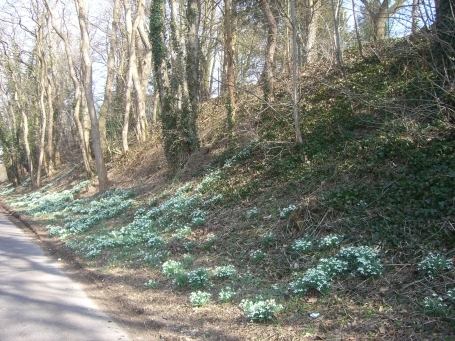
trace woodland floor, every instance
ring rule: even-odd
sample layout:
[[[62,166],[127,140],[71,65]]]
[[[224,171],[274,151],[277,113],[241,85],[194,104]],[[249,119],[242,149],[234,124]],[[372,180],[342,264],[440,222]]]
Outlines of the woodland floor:
[[[271,113],[252,91],[240,93],[235,133],[226,134],[224,104],[222,97],[201,105],[198,126],[202,147],[175,176],[170,177],[159,141],[151,141],[140,147],[132,148],[127,156],[119,156],[107,165],[112,186],[118,189],[134,190],[134,204],[119,215],[100,223],[74,239],[104,235],[130,225],[139,209],[153,211],[152,201],[162,204],[172,200],[176,192],[188,184],[191,192],[215,171],[223,172],[200,197],[208,218],[202,225],[192,225],[188,234],[179,239],[173,237],[175,218],[182,228],[196,209],[190,205],[170,217],[162,231],[167,260],[183,260],[188,253],[197,267],[213,270],[216,266],[231,264],[238,270],[238,277],[229,281],[241,295],[227,304],[215,299],[223,284],[215,278],[206,289],[213,294],[211,303],[198,308],[189,303],[190,288],[177,286],[161,272],[162,261],[151,265],[140,254],[148,245],[106,247],[93,258],[72,251],[58,238],[49,237],[48,223],[64,225],[64,214],[35,218],[13,211],[5,202],[31,192],[26,186],[19,186],[3,200],[3,210],[11,219],[30,231],[51,257],[64,261],[68,273],[85,285],[89,294],[137,340],[422,340],[455,341],[455,297],[449,298],[447,292],[455,290],[455,270],[453,266],[444,268],[431,279],[418,270],[418,264],[430,253],[440,253],[449,263],[455,260],[455,130],[453,108],[441,111],[439,103],[431,107],[424,98],[421,105],[415,101],[422,88],[433,83],[431,70],[424,74],[426,60],[417,56],[420,47],[403,40],[372,52],[368,60],[348,59],[348,84],[335,69],[301,76],[303,145],[295,146],[291,111],[290,83],[284,79],[277,91],[277,104]],[[344,240],[335,247],[369,246],[378,252],[384,270],[379,276],[365,277],[351,273],[335,278],[326,296],[310,287],[304,296],[289,292],[289,283],[326,257],[331,257],[336,250],[322,251],[316,248],[295,258],[288,250],[295,240],[308,236],[318,238],[333,234],[344,235]],[[275,299],[285,307],[268,323],[251,323],[239,307],[241,298],[253,299],[264,294]],[[52,193],[70,189],[85,179],[80,168],[52,186]],[[76,198],[96,198],[96,179]],[[251,258],[251,251],[264,249],[267,255],[261,263]],[[280,212],[292,204],[296,208],[291,216],[281,219]],[[44,186],[69,170],[69,166],[52,177],[43,179]],[[422,303],[427,298],[432,299],[436,309],[425,310]],[[264,245],[260,239],[270,234],[274,237],[272,245]],[[218,240],[207,248],[205,242],[214,234]],[[260,208],[260,214],[250,219],[247,212]],[[143,285],[150,279],[157,285],[153,288]],[[209,200],[219,195],[223,199],[215,204]],[[76,155],[76,162],[64,161],[73,167],[81,159]],[[453,94],[444,100],[453,104]]]
[[[248,322],[236,303],[211,304],[198,308],[189,305],[187,293],[169,284],[157,290],[149,290],[143,286],[148,279],[160,278],[160,272],[153,268],[130,266],[109,266],[101,259],[89,262],[80,258],[55,238],[50,238],[47,230],[26,216],[18,214],[3,205],[3,212],[13,221],[33,233],[41,247],[54,259],[64,263],[66,272],[74,279],[84,284],[89,296],[95,299],[102,308],[129,332],[133,340],[369,340],[454,340],[454,335],[447,331],[438,330],[439,319],[433,319],[412,312],[404,299],[400,302],[400,298],[416,296],[422,289],[413,290],[424,281],[416,275],[415,268],[407,264],[392,264],[379,279],[362,281],[348,279],[335,283],[332,295],[323,296],[316,291],[304,297],[288,299],[290,308],[275,321],[260,324]],[[135,166],[118,162],[110,169],[109,177],[112,184],[119,188],[134,188],[139,198],[153,192],[158,192],[170,184],[170,179],[166,177],[164,156],[156,148],[132,158]],[[223,229],[227,231],[235,222],[238,206],[222,211],[210,221],[211,229]],[[186,167],[180,178],[188,179],[215,156],[204,149]],[[81,196],[95,195],[95,186]],[[310,318],[311,311],[321,313],[318,318]],[[67,181],[77,181],[77,176]]]

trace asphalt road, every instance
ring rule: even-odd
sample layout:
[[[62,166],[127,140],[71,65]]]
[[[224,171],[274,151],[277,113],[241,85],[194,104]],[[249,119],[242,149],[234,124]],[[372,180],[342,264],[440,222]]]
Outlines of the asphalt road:
[[[35,341],[103,341],[128,340],[127,334],[96,306],[86,295],[79,284],[72,281],[60,271],[58,265],[44,255],[43,251],[27,236],[18,228],[0,214],[0,341],[16,341],[20,340]]]

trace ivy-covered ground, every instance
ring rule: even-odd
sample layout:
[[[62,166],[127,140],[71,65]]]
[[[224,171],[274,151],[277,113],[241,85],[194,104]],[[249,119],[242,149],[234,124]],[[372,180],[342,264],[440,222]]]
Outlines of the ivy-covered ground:
[[[375,52],[364,61],[347,54],[346,80],[336,71],[301,76],[303,146],[293,144],[292,118],[289,113],[290,93],[283,82],[277,90],[277,102],[273,109],[267,109],[253,96],[239,96],[238,128],[226,143],[221,102],[216,100],[202,107],[199,128],[204,146],[173,178],[167,174],[160,149],[150,145],[112,163],[110,172],[111,190],[99,196],[93,194],[96,183],[79,178],[78,168],[63,171],[39,191],[30,191],[27,182],[17,188],[5,186],[1,194],[5,204],[33,225],[60,254],[73,255],[67,259],[89,270],[100,291],[107,290],[113,314],[127,324],[137,339],[164,340],[455,340],[455,272],[453,268],[454,246],[455,152],[453,97],[448,91],[439,95],[434,77],[424,58],[425,45],[421,42],[398,41]]]

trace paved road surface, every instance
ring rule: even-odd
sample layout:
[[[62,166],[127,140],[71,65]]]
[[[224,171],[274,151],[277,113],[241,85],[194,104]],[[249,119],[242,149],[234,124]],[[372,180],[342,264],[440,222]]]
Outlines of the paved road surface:
[[[31,239],[0,214],[0,341],[18,341],[22,340],[33,341],[113,341],[118,340],[127,341],[128,337],[110,318],[100,311],[93,302],[89,300],[79,285],[73,282],[60,271],[57,265],[44,255],[42,250],[33,243]]]

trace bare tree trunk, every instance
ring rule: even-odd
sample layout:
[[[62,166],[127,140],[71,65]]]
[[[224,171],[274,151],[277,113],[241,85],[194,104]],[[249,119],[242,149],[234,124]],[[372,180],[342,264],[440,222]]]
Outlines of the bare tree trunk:
[[[226,104],[227,114],[227,122],[228,130],[232,133],[236,112],[236,107],[234,87],[235,83],[234,61],[236,25],[233,17],[235,14],[235,1],[231,5],[231,0],[225,0],[225,16],[224,20],[225,28],[225,67],[227,94]]]
[[[146,93],[150,77],[151,69],[152,48],[145,30],[145,12],[146,4],[145,0],[139,0],[138,5],[137,19],[138,21],[137,29],[139,33],[138,39],[142,43],[142,47],[140,50],[140,59],[138,65],[138,76],[135,83],[135,87],[139,104],[138,107],[137,126],[138,134],[140,138],[140,142],[145,142],[148,137],[148,124],[146,114]]]
[[[190,152],[194,152],[199,148],[200,144],[197,134],[197,130],[196,121],[198,116],[199,104],[199,98],[201,85],[200,68],[199,60],[200,56],[200,44],[198,35],[200,22],[200,14],[201,6],[200,1],[196,2],[195,0],[187,0],[187,18],[188,28],[187,47],[186,70],[187,83],[188,91],[188,95],[190,106],[184,114],[185,126],[188,131],[187,136],[188,134]]]
[[[339,30],[339,9],[341,5],[340,1],[335,4],[335,0],[331,0],[332,12],[333,16],[334,28],[334,38],[336,46],[335,47],[336,49],[335,54],[336,52],[337,63],[338,67],[339,67],[343,68],[344,66],[343,56],[341,46],[341,42]]]
[[[356,37],[358,45],[360,56],[363,58],[365,58],[363,52],[363,48],[361,38],[359,31],[358,23],[354,0],[351,0],[352,6],[352,10],[355,28]]]
[[[451,92],[452,106],[454,102],[453,90],[455,75],[455,5],[453,0],[438,0],[436,4],[436,18],[434,26],[436,33],[435,41],[433,42],[432,51],[436,57],[437,67],[442,82],[442,86],[447,88],[447,93]]]
[[[382,2],[374,0],[361,0],[366,9],[373,28],[373,38],[375,42],[387,38],[388,33],[386,29],[386,24],[389,19],[403,4],[405,0],[396,0],[392,3],[393,0],[382,0]]]
[[[305,0],[305,25],[306,23],[305,32],[303,54],[303,60],[304,64],[311,64],[314,60],[316,56],[316,50],[314,47],[316,39],[319,17],[320,0]]]
[[[85,88],[81,86],[80,90],[81,92],[80,113],[79,117],[77,118],[81,120],[84,146],[86,154],[90,156],[90,160],[93,160],[92,155],[92,150],[90,141],[91,139],[91,123],[87,103],[86,99]]]
[[[413,0],[412,3],[412,32],[413,34],[417,33],[418,29],[418,14],[419,0]]]
[[[301,134],[300,125],[300,112],[298,104],[298,97],[297,88],[298,84],[297,69],[298,60],[297,51],[297,31],[295,15],[295,0],[291,0],[291,14],[293,45],[293,59],[292,63],[293,85],[293,104],[294,126],[296,138],[296,144],[303,144],[303,139]]]
[[[47,159],[47,175],[49,176],[53,174],[55,165],[54,164],[55,157],[54,142],[54,107],[53,102],[54,98],[52,84],[51,79],[47,78],[47,87],[46,96],[48,99],[47,105],[48,105],[47,139],[46,151]]]
[[[115,55],[117,48],[117,33],[120,20],[120,0],[114,0],[113,9],[113,17],[109,37],[109,46],[107,58],[107,74],[105,86],[104,97],[103,103],[100,109],[99,116],[99,122],[101,141],[102,148],[105,153],[107,150],[107,143],[106,128],[107,116],[111,114],[112,104],[112,96],[113,94],[112,89],[114,82],[116,70],[115,67]]]
[[[205,101],[209,99],[212,91],[213,77],[213,72],[219,41],[215,35],[216,29],[215,17],[216,11],[216,6],[209,6],[210,2],[205,1],[202,19],[202,37],[206,37],[209,39],[200,40],[202,55],[205,57],[199,62],[203,65],[202,68],[200,98],[201,101]]]
[[[123,126],[122,131],[122,140],[123,152],[127,153],[129,149],[128,143],[129,123],[130,119],[131,103],[131,94],[133,86],[133,76],[134,68],[137,68],[136,63],[136,55],[135,36],[137,27],[133,27],[130,0],[123,0],[123,4],[125,13],[125,18],[127,38],[128,54],[128,66],[126,86],[125,95],[125,109]],[[137,24],[137,21],[134,23]]]
[[[46,128],[47,120],[45,100],[45,77],[44,73],[47,68],[46,63],[42,63],[40,73],[40,104],[41,118],[40,139],[39,152],[37,172],[36,183],[37,188],[40,188],[41,184],[41,171],[43,166],[43,162],[45,153],[45,146]]]
[[[93,174],[90,164],[90,155],[87,148],[89,141],[85,138],[84,129],[80,119],[81,99],[81,89],[78,77],[77,78],[76,68],[72,56],[70,44],[68,36],[63,34],[56,24],[53,14],[52,10],[49,5],[48,0],[45,0],[45,4],[51,18],[52,26],[57,34],[61,39],[64,43],[67,60],[68,65],[72,82],[74,87],[75,93],[75,104],[73,116],[77,129],[79,137],[79,144],[82,154],[85,171],[86,171],[88,178],[92,178]]]
[[[147,135],[147,125],[145,105],[146,99],[145,93],[150,71],[150,62],[147,60],[151,58],[151,48],[143,28],[143,24],[145,21],[145,0],[137,0],[137,10],[135,18],[133,23],[132,16],[132,12],[129,0],[123,0],[127,33],[128,49],[128,66],[126,96],[124,123],[122,133],[123,152],[128,152],[128,134],[131,104],[131,95],[133,87],[135,91],[135,100],[137,112],[136,117],[136,133],[139,142],[145,142]],[[145,47],[142,48],[143,53],[141,62],[143,65],[141,76],[139,76],[137,56],[137,46],[140,41],[145,42]],[[136,35],[139,31],[139,37]]]
[[[48,111],[47,134],[46,152],[47,160],[47,175],[49,176],[54,173],[55,161],[54,136],[54,98],[53,83],[53,79],[55,64],[54,65],[53,60],[52,45],[50,48],[51,52],[50,53],[50,68],[51,72],[46,75],[46,81],[45,83],[46,87],[47,107]],[[51,27],[49,17],[47,17],[47,30],[50,36],[51,32]]]
[[[28,167],[31,183],[32,188],[36,188],[36,186],[34,176],[34,170],[33,163],[30,146],[29,140],[28,119],[24,109],[21,107],[20,109],[22,118],[24,145],[25,150],[28,163]]]
[[[39,81],[37,89],[40,93],[39,102],[39,106],[41,114],[40,140],[39,145],[39,150],[38,163],[36,175],[36,184],[37,188],[41,188],[41,171],[42,171],[45,154],[46,133],[47,117],[45,99],[46,88],[47,78],[47,68],[48,70],[44,48],[43,26],[38,22],[38,27],[36,35],[36,41],[39,64],[37,79],[39,79]]]
[[[274,79],[275,57],[275,53],[277,41],[277,35],[278,29],[276,20],[270,7],[269,0],[261,0],[260,2],[261,6],[268,29],[265,62],[263,71],[262,76],[264,84],[263,83],[264,98],[265,102],[269,103],[274,102]]]
[[[200,77],[199,66],[199,55],[200,47],[198,34],[199,28],[200,4],[198,5],[195,0],[187,0],[187,11],[186,15],[188,24],[187,51],[186,65],[187,69],[188,87],[188,93],[192,106],[193,114],[197,114],[197,107],[199,100]]]
[[[87,13],[85,0],[75,0],[81,34],[81,53],[82,53],[85,71],[83,76],[86,99],[91,123],[91,128],[92,145],[94,153],[99,184],[99,193],[103,193],[107,190],[109,185],[108,182],[107,172],[102,151],[99,127],[95,109],[92,86],[93,85],[92,76],[92,63],[89,51],[90,45],[87,24]]]
[[[159,94],[159,99],[161,111],[161,115],[162,127],[164,150],[168,164],[171,170],[175,170],[179,167],[177,163],[178,157],[178,148],[176,147],[178,139],[177,128],[177,120],[172,96],[170,94],[170,83],[166,65],[166,59],[168,50],[165,41],[164,33],[165,29],[164,24],[165,10],[164,5],[162,0],[152,0],[150,14],[150,40],[153,51],[152,52],[154,70],[154,74]]]

